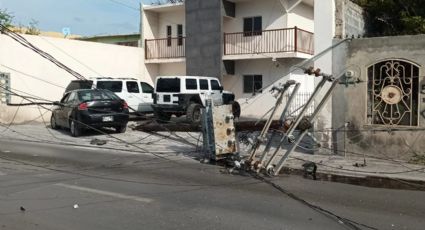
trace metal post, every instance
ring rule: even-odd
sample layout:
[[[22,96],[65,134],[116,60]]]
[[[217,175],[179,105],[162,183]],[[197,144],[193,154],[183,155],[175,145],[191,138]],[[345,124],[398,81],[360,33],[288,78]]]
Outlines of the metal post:
[[[288,111],[290,106],[295,98],[296,94],[297,94],[299,89],[301,85],[300,83],[296,83],[295,87],[292,92],[281,115],[279,119],[280,122],[284,122],[283,121],[286,116],[287,111]],[[272,144],[272,142],[278,132],[274,131],[273,132],[260,158],[260,164],[262,164],[270,149]]]
[[[281,139],[279,144],[273,154],[268,161],[266,165],[268,166],[271,165],[278,152],[283,144],[285,140],[286,136],[291,136],[296,127],[297,127],[303,116],[313,102],[315,98],[321,90],[328,79],[327,77],[323,77],[323,78],[318,85],[306,104],[299,114],[296,119],[291,125],[287,132]]]
[[[204,152],[207,154],[209,159],[215,159],[215,155],[214,132],[212,121],[212,106],[211,99],[207,99],[205,109],[203,109],[202,118],[202,122],[203,142]]]
[[[304,130],[297,139],[292,147],[286,152],[278,163],[276,169],[275,167],[274,175],[278,175],[279,171],[282,169],[283,165],[287,158],[296,148],[299,144],[303,138],[308,132],[308,130]],[[332,95],[333,91],[338,84],[338,80],[335,80],[332,84],[328,91],[326,93],[324,97],[309,119],[309,122],[313,122],[315,118],[320,112],[330,97]],[[267,169],[268,168],[272,165],[267,165]]]
[[[248,161],[252,161],[255,157],[256,153],[256,151],[263,141],[268,131],[273,120],[273,118],[276,113],[279,106],[282,102],[284,95],[288,88],[289,88],[290,84],[288,84],[282,89],[280,89],[278,98],[275,106],[269,118],[266,122],[266,123],[251,150],[252,151]]]

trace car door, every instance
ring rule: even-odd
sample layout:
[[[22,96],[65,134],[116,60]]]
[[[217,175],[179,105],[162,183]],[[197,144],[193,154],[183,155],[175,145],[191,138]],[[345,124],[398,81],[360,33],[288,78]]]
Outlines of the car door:
[[[149,112],[153,111],[152,107],[150,106],[153,104],[153,100],[152,95],[154,93],[154,89],[152,86],[145,82],[140,82],[142,97],[143,97],[142,110],[144,112]]]
[[[76,100],[77,92],[73,91],[75,92],[71,92],[69,96],[65,102],[64,101],[63,112],[63,119],[64,123],[63,126],[65,127],[69,127],[69,119],[73,111],[76,106]]]
[[[123,92],[127,94],[128,95],[121,99],[127,100],[126,101],[131,108],[138,111],[141,111],[141,108],[139,108],[139,104],[143,104],[145,102],[144,101],[139,85],[140,84],[136,81],[125,81],[125,83],[126,91]]]
[[[206,99],[212,98],[211,97],[211,92],[209,84],[209,81],[206,79],[199,79],[199,87],[200,97],[203,104],[205,107],[205,103]]]
[[[55,117],[57,125],[62,126],[64,126],[65,122],[64,113],[64,105],[65,103],[69,97],[71,93],[70,92],[66,92],[68,93],[65,93],[63,97],[62,97],[60,101],[60,105],[59,105],[53,110],[53,114]]]
[[[223,104],[222,93],[222,88],[218,80],[214,80],[212,79],[210,80],[211,92],[211,97],[215,105],[221,105]]]

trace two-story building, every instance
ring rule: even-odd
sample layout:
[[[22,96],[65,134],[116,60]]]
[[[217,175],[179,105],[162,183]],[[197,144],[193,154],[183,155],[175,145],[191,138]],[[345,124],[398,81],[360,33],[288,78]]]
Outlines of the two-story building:
[[[269,85],[287,75],[289,68],[312,56],[314,52],[314,0],[211,0],[207,1],[197,0],[187,0],[180,3],[172,3],[160,5],[144,5],[142,9],[142,37],[144,41],[145,57],[144,62],[152,79],[159,75],[199,75],[214,76],[220,78],[226,90],[233,91],[239,99],[250,98],[255,91]],[[310,81],[299,71],[290,75],[286,79],[293,78],[302,83],[301,93],[307,93],[312,91],[314,87],[314,81]]]

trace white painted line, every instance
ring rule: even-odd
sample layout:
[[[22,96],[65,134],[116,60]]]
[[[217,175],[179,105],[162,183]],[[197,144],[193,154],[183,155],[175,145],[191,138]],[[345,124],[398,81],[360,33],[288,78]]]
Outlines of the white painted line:
[[[12,151],[7,150],[5,150],[1,152],[5,153],[10,153]]]
[[[142,197],[125,195],[123,194],[106,191],[100,190],[84,187],[73,185],[58,183],[59,184],[54,184],[58,186],[76,190],[93,193],[106,196],[109,196],[122,199],[132,200],[140,202],[149,203],[154,201],[151,199]]]

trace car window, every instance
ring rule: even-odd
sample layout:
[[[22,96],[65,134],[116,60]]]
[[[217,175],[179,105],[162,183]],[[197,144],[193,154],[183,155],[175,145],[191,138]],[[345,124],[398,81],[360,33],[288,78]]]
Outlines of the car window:
[[[162,78],[157,80],[156,91],[159,92],[180,92],[180,79],[178,78]]]
[[[88,90],[86,91],[79,91],[78,94],[78,99],[81,101],[88,101],[107,100],[117,100],[117,97],[111,92],[100,90]]]
[[[64,95],[60,102],[61,103],[65,103],[68,99],[70,95],[70,93],[68,93]]]
[[[198,89],[197,80],[192,78],[189,78],[185,80],[186,85],[186,89],[189,90],[196,90]]]
[[[143,94],[144,93],[153,93],[154,89],[152,86],[144,82],[140,82]]]
[[[66,101],[66,103],[73,103],[76,99],[76,93],[75,92],[71,92],[69,96]]]
[[[93,81],[89,80],[72,80],[68,85],[65,91],[67,92],[78,89],[91,89],[93,84]]]
[[[221,88],[217,80],[212,80],[210,81],[211,83],[211,89],[214,90],[220,90]]]
[[[138,84],[136,81],[128,81],[126,82],[127,90],[130,93],[138,93],[140,92]]]
[[[122,92],[122,85],[123,87],[122,81],[98,81],[97,84],[97,89],[106,89],[112,92]]]
[[[208,90],[209,89],[208,84],[208,80],[202,79],[200,81],[200,89],[203,90]]]

